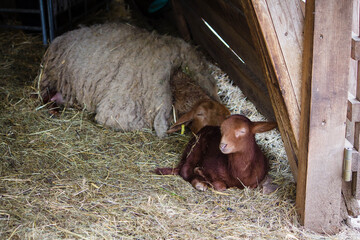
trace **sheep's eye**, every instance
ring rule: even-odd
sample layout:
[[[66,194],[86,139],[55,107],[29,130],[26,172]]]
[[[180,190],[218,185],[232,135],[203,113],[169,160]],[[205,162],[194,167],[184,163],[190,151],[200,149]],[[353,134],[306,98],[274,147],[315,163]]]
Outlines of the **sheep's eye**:
[[[203,114],[202,113],[198,113],[197,116],[203,116]]]

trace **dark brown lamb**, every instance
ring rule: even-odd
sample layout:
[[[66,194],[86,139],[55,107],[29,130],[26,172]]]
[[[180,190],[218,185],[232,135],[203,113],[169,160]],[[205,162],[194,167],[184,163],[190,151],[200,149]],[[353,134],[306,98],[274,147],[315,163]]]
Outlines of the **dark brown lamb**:
[[[184,151],[180,162],[176,168],[158,168],[154,171],[158,174],[169,175],[179,175],[185,180],[191,183],[193,187],[199,190],[204,191],[210,186],[219,191],[232,187],[242,188],[247,187],[254,188],[264,181],[267,174],[269,166],[268,161],[260,149],[255,140],[255,134],[273,129],[277,123],[265,122],[253,122],[244,116],[240,115],[233,115],[222,122],[221,127],[215,126],[207,126],[201,129],[195,137],[190,140]]]

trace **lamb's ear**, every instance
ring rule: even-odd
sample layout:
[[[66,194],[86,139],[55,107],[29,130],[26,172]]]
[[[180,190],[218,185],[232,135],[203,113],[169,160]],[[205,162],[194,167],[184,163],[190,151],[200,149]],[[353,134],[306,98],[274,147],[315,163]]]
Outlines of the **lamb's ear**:
[[[177,131],[181,129],[181,125],[183,124],[187,125],[194,119],[193,115],[194,117],[193,111],[190,111],[181,116],[175,124],[171,126],[167,132],[168,133],[172,133]]]
[[[253,122],[252,125],[251,129],[252,133],[260,133],[265,132],[271,130],[276,127],[277,127],[277,123],[275,122]]]

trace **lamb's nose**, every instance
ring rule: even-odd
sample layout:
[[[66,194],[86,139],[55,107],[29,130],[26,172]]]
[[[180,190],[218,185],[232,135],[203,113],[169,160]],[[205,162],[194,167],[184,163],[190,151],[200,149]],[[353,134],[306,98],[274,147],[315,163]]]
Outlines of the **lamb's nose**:
[[[228,144],[222,143],[220,143],[220,147],[219,145],[221,151],[224,152],[227,145]]]

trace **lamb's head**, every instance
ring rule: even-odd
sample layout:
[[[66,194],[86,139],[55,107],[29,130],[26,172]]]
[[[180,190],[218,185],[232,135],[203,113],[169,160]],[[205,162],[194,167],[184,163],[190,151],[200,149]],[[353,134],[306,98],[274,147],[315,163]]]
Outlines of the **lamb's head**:
[[[276,127],[278,125],[274,122],[253,122],[246,117],[241,115],[232,115],[223,121],[221,125],[221,132],[222,136],[219,147],[224,154],[228,154],[238,152],[243,152],[249,149],[255,142],[255,134],[268,131]]]
[[[201,100],[195,104],[193,108],[188,112],[181,116],[177,122],[173,125],[170,128],[167,132],[170,133],[174,132],[180,129],[182,124],[186,125],[191,124],[190,127],[191,131],[196,134],[199,130],[205,126],[220,126],[220,125],[226,117],[230,115],[230,111],[223,105],[217,102],[212,100],[207,99],[205,100]]]

